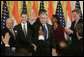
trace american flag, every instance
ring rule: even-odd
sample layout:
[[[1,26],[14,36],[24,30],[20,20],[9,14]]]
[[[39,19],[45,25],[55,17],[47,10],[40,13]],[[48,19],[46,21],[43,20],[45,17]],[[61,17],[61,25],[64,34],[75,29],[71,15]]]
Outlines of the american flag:
[[[23,7],[22,11],[27,12],[26,2],[24,0],[23,2]]]
[[[81,9],[80,4],[80,2],[78,1],[76,1],[75,9]]]
[[[6,23],[6,19],[10,17],[9,16],[7,5],[6,1],[3,1],[3,3],[2,14],[1,27],[1,29],[5,28],[6,26],[5,27]]]
[[[64,28],[65,27],[65,23],[64,16],[61,3],[59,0],[57,6],[56,14],[60,19],[61,24]]]
[[[80,9],[81,11],[80,3],[81,2],[77,1],[76,0],[75,9]],[[80,15],[81,19],[83,19],[82,14],[81,12],[81,17]]]
[[[40,10],[43,9],[44,9],[44,1],[41,1],[40,4]]]

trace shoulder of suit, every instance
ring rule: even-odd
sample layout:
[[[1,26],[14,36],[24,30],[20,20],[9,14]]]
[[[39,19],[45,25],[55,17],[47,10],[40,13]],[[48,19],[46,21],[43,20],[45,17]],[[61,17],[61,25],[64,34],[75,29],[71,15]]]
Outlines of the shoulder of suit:
[[[5,36],[5,33],[10,32],[8,28],[3,28],[1,31],[2,36],[4,34]]]
[[[28,26],[30,24],[28,20],[27,22]]]
[[[3,28],[2,31],[4,31],[8,30],[8,28]]]
[[[17,27],[21,25],[21,23],[15,26],[16,27]]]
[[[51,26],[53,26],[47,23],[46,25]]]
[[[75,19],[74,21],[71,23],[75,23]]]
[[[51,25],[47,23],[46,26],[47,24],[48,29],[52,29],[52,25]]]
[[[16,25],[14,28],[15,30],[21,26],[21,22],[20,24]]]
[[[83,20],[81,19],[79,19],[79,22],[83,22]]]

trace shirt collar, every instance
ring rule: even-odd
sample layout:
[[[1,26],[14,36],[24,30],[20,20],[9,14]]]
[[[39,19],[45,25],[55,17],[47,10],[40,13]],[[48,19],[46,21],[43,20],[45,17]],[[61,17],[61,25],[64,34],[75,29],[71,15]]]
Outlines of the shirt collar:
[[[27,25],[27,21],[25,24],[21,23],[22,27],[24,25]]]
[[[46,24],[41,24],[44,26],[45,25],[46,27]]]
[[[77,24],[78,22],[80,18],[76,20]]]

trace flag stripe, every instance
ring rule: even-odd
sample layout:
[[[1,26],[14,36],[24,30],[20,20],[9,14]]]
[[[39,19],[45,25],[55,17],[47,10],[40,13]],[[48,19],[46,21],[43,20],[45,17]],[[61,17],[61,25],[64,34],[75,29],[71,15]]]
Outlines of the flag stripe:
[[[19,19],[18,10],[18,6],[17,8],[18,4],[17,5],[18,1],[14,1],[14,3],[13,14],[14,18],[18,25],[19,23]]]
[[[3,5],[2,14],[1,25],[1,29],[2,29],[6,27],[6,19],[10,17],[9,16],[7,5],[6,1],[3,1]]]
[[[70,1],[67,1],[67,15],[66,26],[67,30],[70,26],[71,28],[72,18],[72,14]]]
[[[51,22],[52,24],[52,17],[53,13],[52,2],[50,0],[49,3],[48,15]]]
[[[56,15],[60,18],[61,26],[65,27],[65,21],[63,11],[62,6],[60,1],[58,1],[56,13]]]
[[[69,18],[70,18],[71,23],[72,21],[72,13],[71,8],[70,1],[67,1],[67,10],[68,14],[67,12]]]
[[[33,5],[33,11],[35,15],[35,19],[36,17],[35,21],[37,18],[37,13],[36,4],[34,0]]]

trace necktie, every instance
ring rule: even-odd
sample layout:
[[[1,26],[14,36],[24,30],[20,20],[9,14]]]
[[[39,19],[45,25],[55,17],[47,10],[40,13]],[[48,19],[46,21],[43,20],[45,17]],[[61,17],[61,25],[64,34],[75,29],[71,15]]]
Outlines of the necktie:
[[[23,29],[25,37],[26,37],[26,29],[24,24],[24,29]]]
[[[44,24],[43,27],[43,28],[46,35],[46,40],[47,38],[47,30]]]
[[[11,31],[15,39],[15,34],[13,29],[11,29]]]
[[[75,21],[74,30],[76,28],[77,22],[78,21]]]

